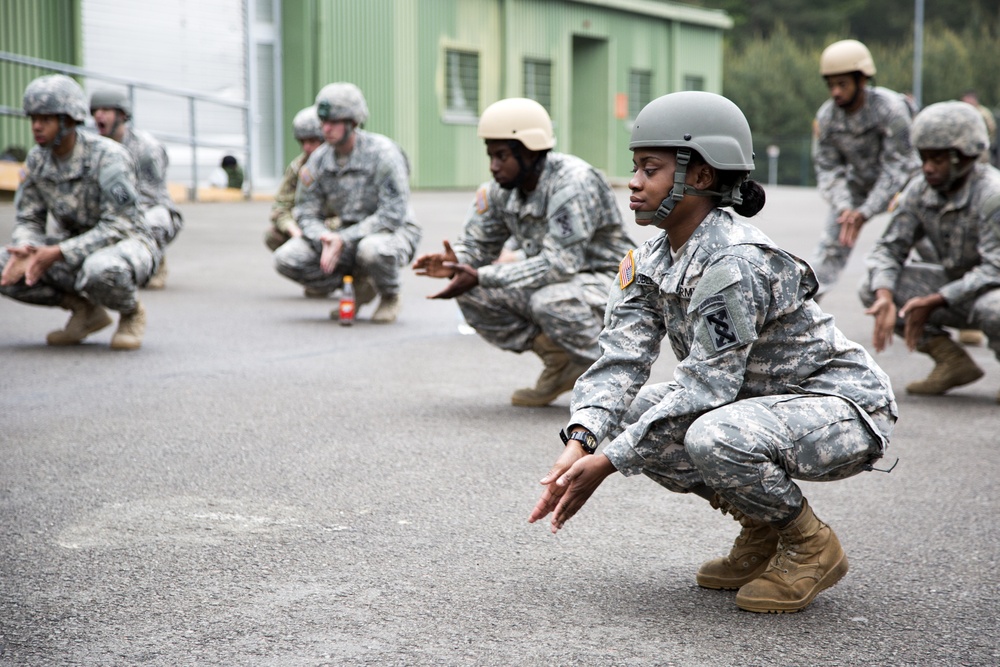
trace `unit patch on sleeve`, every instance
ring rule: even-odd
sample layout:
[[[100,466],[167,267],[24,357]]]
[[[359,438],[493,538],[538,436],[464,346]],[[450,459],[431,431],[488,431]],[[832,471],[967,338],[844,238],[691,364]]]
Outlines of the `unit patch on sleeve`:
[[[699,305],[699,311],[709,332],[711,340],[715,353],[742,344],[740,333],[731,316],[724,297],[719,295],[708,298]]]
[[[623,290],[634,281],[636,276],[633,251],[629,250],[627,254],[620,264],[619,271],[619,280],[622,291]]]
[[[475,204],[476,210],[479,215],[483,215],[488,209],[488,194],[487,187],[483,186],[478,189],[475,196]]]

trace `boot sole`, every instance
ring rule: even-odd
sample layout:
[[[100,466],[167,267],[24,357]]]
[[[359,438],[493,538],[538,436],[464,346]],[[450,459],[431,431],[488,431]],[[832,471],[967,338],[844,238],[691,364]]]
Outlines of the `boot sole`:
[[[739,608],[749,612],[762,613],[794,613],[803,609],[811,603],[819,593],[835,585],[847,574],[849,567],[846,553],[844,553],[839,561],[830,569],[804,597],[798,600],[786,601],[751,599],[736,597],[736,603]]]

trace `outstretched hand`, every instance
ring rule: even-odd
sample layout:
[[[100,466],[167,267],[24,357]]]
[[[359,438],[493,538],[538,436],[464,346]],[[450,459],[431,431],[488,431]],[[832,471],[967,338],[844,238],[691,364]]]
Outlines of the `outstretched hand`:
[[[436,294],[429,296],[430,299],[448,299],[456,297],[474,288],[479,284],[478,271],[474,268],[466,264],[459,264],[451,262],[444,262],[442,266],[454,271],[454,276],[447,286],[441,291]]]
[[[444,253],[431,253],[422,255],[415,260],[412,267],[418,275],[422,275],[437,278],[453,278],[456,272],[453,266],[447,266],[457,264],[457,257],[450,244],[447,240],[444,240]]]
[[[841,245],[848,247],[854,247],[863,225],[867,220],[865,215],[855,210],[842,211],[838,218],[838,222],[841,226],[839,238]]]
[[[907,346],[910,351],[915,350],[921,338],[930,315],[937,308],[946,305],[945,298],[938,293],[909,299],[899,311],[900,316],[905,317],[904,335]]]
[[[891,292],[879,288],[876,293],[876,298],[872,305],[864,311],[866,315],[872,315],[875,319],[872,343],[876,351],[882,352],[892,343],[897,319],[897,310]]]
[[[529,523],[533,523],[552,513],[551,530],[554,534],[580,510],[605,478],[617,470],[607,457],[602,454],[590,455],[585,454],[578,444],[569,443],[549,473],[539,482],[546,487],[529,517]]]
[[[340,235],[332,232],[326,232],[320,238],[321,246],[320,267],[323,272],[328,275],[333,273],[343,251],[344,245],[344,241]]]

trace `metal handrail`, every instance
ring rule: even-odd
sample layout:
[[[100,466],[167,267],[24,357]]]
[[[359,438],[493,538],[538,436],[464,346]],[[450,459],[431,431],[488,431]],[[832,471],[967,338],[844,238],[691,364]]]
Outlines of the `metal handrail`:
[[[137,82],[127,78],[95,72],[72,65],[0,51],[0,60],[22,65],[38,67],[70,75],[82,76],[127,86],[130,102],[134,102],[135,89],[139,89],[186,98],[188,103],[190,135],[182,136],[154,132],[154,136],[159,136],[169,139],[180,139],[179,143],[187,142],[191,149],[192,163],[189,196],[192,201],[197,200],[197,150],[198,146],[209,147],[220,147],[230,145],[212,141],[198,139],[196,128],[196,111],[195,102],[205,102],[238,109],[242,111],[244,130],[244,150],[246,157],[246,180],[245,193],[249,196],[252,192],[252,177],[250,106],[248,100],[237,101],[184,89],[143,82]],[[17,116],[25,116],[22,110],[0,105],[0,115]]]

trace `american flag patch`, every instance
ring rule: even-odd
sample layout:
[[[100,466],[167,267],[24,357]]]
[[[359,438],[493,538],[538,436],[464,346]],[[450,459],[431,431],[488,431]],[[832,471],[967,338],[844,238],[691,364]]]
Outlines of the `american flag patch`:
[[[635,268],[633,255],[633,251],[629,250],[627,254],[620,264],[619,269],[619,280],[622,291],[635,280]]]
[[[485,213],[488,209],[487,187],[482,187],[477,190],[475,198],[475,204],[477,213],[481,215]]]
[[[303,166],[300,170],[298,176],[299,180],[305,188],[310,188],[313,184],[315,180],[310,170],[307,166]]]

